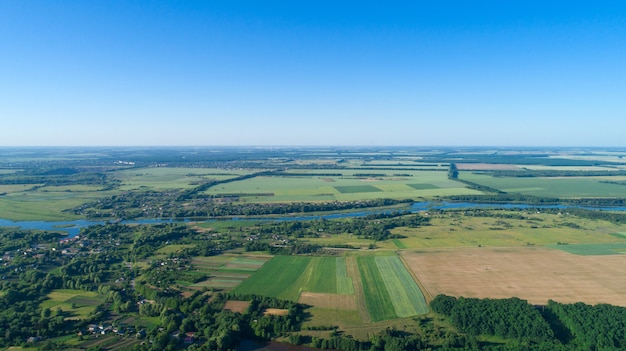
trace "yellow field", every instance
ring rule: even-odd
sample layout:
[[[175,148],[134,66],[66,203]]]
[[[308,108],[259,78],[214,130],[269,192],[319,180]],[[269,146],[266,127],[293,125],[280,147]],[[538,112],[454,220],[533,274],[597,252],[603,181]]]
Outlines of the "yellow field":
[[[455,296],[486,298],[507,298],[515,296],[529,301],[534,304],[544,304],[550,299],[564,303],[584,302],[588,304],[607,303],[626,307],[626,280],[622,278],[626,270],[626,255],[585,256],[572,254],[559,250],[537,247],[499,248],[479,248],[478,247],[413,251],[404,251],[403,256],[409,266],[430,295],[445,294]]]

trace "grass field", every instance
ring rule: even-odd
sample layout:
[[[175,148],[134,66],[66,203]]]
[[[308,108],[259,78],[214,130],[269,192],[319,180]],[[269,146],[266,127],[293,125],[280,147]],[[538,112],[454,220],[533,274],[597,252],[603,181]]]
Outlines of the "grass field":
[[[122,181],[121,190],[148,189],[156,190],[171,189],[183,189],[190,188],[197,186],[197,182],[205,180],[224,180],[251,173],[253,171],[235,170],[230,170],[211,168],[184,168],[156,167],[154,168],[147,168],[117,171],[113,174]]]
[[[0,218],[18,221],[38,220],[39,221],[54,221],[79,219],[82,218],[64,210],[70,209],[105,196],[112,195],[116,191],[100,191],[100,187],[79,185],[67,186],[52,186],[44,187],[33,190],[31,189],[37,184],[28,184],[22,189],[16,186],[9,186],[11,191],[3,191],[8,193],[0,197]],[[0,189],[0,193],[4,192]]]
[[[315,293],[307,295],[309,302],[322,297],[335,301],[328,303],[341,305],[341,301],[347,301],[351,299],[339,295],[353,295],[352,279],[348,275],[344,257],[315,257],[293,256],[276,256],[268,262],[252,276],[233,290],[238,293],[253,293],[282,298],[294,301],[298,301],[302,292]],[[352,305],[353,302],[346,302]]]
[[[583,302],[589,304],[608,303],[626,307],[626,280],[622,279],[626,265],[626,255],[583,256],[543,247],[518,247],[516,248],[463,248],[408,251],[401,252],[406,262],[430,295],[445,294],[457,296],[484,298],[507,298],[515,296],[527,300],[533,304],[545,304],[550,299],[564,303]]]
[[[376,256],[374,258],[392,302],[395,312],[398,317],[406,317],[414,315],[428,313],[429,309],[422,293],[414,280],[406,269],[398,256]]]
[[[396,318],[395,308],[393,304],[392,299],[387,289],[378,266],[376,263],[376,256],[359,256],[357,260],[363,286],[367,308],[372,321],[378,321]]]
[[[525,214],[525,219],[482,217],[466,217],[459,213],[449,213],[448,215],[431,219],[430,225],[417,228],[395,228],[391,233],[404,236],[402,239],[395,239],[387,243],[383,242],[377,243],[379,247],[391,249],[447,248],[452,247],[502,246],[551,245],[559,243],[579,244],[586,243],[622,243],[626,241],[614,234],[623,231],[623,227],[601,220],[592,221],[569,216],[529,213]],[[502,216],[508,213],[501,211]]]
[[[480,174],[474,174],[467,172],[462,172],[458,178],[479,184],[498,189],[505,192],[519,193],[537,196],[552,197],[574,198],[583,197],[626,197],[626,186],[622,185],[603,183],[600,181],[614,181],[618,179],[614,177],[569,177],[565,178],[553,177],[504,178],[506,177],[498,178]]]
[[[267,263],[253,275],[234,289],[233,292],[244,294],[257,294],[294,301],[298,300],[301,290],[301,285],[297,283],[306,271],[311,259],[310,257],[292,256],[276,256]]]
[[[68,318],[77,319],[86,319],[89,313],[94,311],[96,306],[104,301],[103,297],[99,296],[96,292],[88,292],[80,290],[66,289],[57,289],[47,295],[48,299],[41,304],[41,308],[48,308],[53,312],[59,308],[64,312],[69,313]]]

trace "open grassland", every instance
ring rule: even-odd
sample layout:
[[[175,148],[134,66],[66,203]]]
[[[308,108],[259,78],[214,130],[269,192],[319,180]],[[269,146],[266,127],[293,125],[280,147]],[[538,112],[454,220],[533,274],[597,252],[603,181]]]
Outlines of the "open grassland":
[[[488,175],[480,174],[474,174],[467,172],[462,172],[459,176],[460,179],[469,181],[510,193],[519,193],[537,196],[550,197],[572,198],[587,197],[626,197],[626,186],[617,184],[602,183],[602,181],[614,181],[619,179],[612,177],[530,177],[526,178],[512,177],[492,177]]]
[[[2,218],[17,221],[27,221],[31,220],[46,221],[54,221],[80,219],[80,217],[64,211],[78,206],[86,202],[91,201],[100,196],[104,196],[104,193],[82,193],[70,192],[52,193],[30,192],[26,193],[21,192],[17,193],[13,193],[0,197],[0,212]]]
[[[252,173],[252,171],[219,169],[213,168],[182,168],[160,167],[144,168],[118,171],[114,173],[116,177],[122,181],[121,190],[129,190],[142,189],[146,190],[181,189],[191,188],[195,186],[200,182],[210,180],[222,180],[234,178],[238,176]]]
[[[263,176],[225,184],[221,184],[207,190],[205,194],[216,195],[225,194],[230,195],[239,194],[248,202],[342,201],[383,198],[414,198],[463,194],[479,194],[476,190],[467,189],[464,184],[447,179],[447,172],[421,171],[401,171],[402,175],[398,175],[396,171],[370,171],[366,173],[385,174],[385,176],[357,176],[366,172],[355,170],[324,170],[325,173],[311,171],[307,170],[302,176]]]
[[[89,313],[93,312],[98,304],[102,303],[104,299],[95,292],[88,292],[80,290],[66,289],[57,289],[47,295],[48,299],[41,304],[41,309],[48,308],[53,312],[57,309],[60,309],[64,312],[70,315],[66,318],[75,319],[84,319],[88,317]]]
[[[0,184],[0,194],[4,194],[24,192],[30,190],[34,187],[43,185],[41,184],[12,184],[6,185],[2,184],[1,186]]]
[[[544,304],[550,299],[564,303],[584,302],[588,304],[607,303],[626,307],[626,280],[622,279],[626,265],[626,255],[583,256],[541,247],[520,247],[516,248],[465,248],[407,251],[401,252],[407,263],[430,295],[445,294],[457,296],[484,298],[508,298],[514,296],[525,299],[534,304]]]
[[[160,248],[154,252],[154,255],[158,255],[165,256],[172,254],[179,253],[183,250],[188,248],[192,248],[196,246],[192,244],[169,244]]]
[[[432,218],[429,225],[417,228],[393,228],[392,233],[404,237],[388,243],[376,243],[379,247],[388,249],[435,248],[491,246],[506,246],[551,245],[559,243],[623,243],[626,239],[614,234],[623,231],[623,227],[601,220],[590,220],[564,215],[559,215],[515,212],[511,215],[524,215],[524,219],[508,218],[463,216],[461,212],[449,212],[438,217]],[[506,216],[510,212],[500,211],[499,215]]]

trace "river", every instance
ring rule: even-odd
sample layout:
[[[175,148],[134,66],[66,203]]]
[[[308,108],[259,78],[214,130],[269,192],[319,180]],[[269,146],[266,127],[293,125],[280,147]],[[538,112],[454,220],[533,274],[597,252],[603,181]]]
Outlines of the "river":
[[[0,227],[14,227],[26,230],[34,230],[63,231],[67,232],[69,237],[73,237],[79,234],[81,229],[92,225],[105,224],[108,222],[103,220],[97,221],[82,220],[66,221],[14,221],[0,218]],[[466,203],[438,202],[415,202],[408,210],[413,213],[441,209],[485,208],[498,209],[523,209],[528,208],[536,209],[547,208],[554,209],[581,208],[576,206],[554,205],[544,205],[544,206],[521,204],[488,204]],[[370,214],[385,213],[391,212],[389,210],[383,211],[376,211],[364,211],[345,213],[337,213],[322,215],[298,216],[291,216],[266,218],[233,218],[233,220],[265,220],[280,221],[291,220],[298,221],[320,219],[332,219],[362,217]],[[191,219],[141,219],[137,220],[125,220],[120,222],[124,224],[143,224],[176,223],[189,222]],[[594,208],[584,207],[588,209],[612,211],[626,211],[626,207]],[[215,221],[215,219],[197,220],[197,222]]]

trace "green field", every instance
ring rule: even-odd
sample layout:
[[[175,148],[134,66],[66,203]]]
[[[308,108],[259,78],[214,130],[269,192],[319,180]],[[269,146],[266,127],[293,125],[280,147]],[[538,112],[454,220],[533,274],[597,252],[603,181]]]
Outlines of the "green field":
[[[392,319],[397,317],[391,296],[388,291],[377,264],[374,256],[359,256],[357,260],[364,292],[367,308],[372,321],[380,321],[388,319]]]
[[[236,170],[238,171],[212,168],[183,168],[161,167],[153,167],[118,171],[113,174],[122,181],[121,190],[130,190],[141,189],[145,190],[184,189],[195,187],[199,181],[214,180],[222,180],[234,178],[241,175],[252,173],[252,171]]]
[[[276,256],[267,263],[253,275],[233,290],[234,293],[249,294],[256,294],[279,298],[293,301],[297,301],[302,290],[301,285],[297,283],[303,276],[311,260],[311,257],[291,256]]]
[[[468,194],[480,194],[480,192],[466,188],[462,183],[447,179],[447,172],[427,171],[402,171],[406,176],[393,175],[399,171],[379,171],[389,175],[373,179],[357,176],[359,170],[324,170],[326,175],[315,176],[316,172],[307,170],[302,176],[263,176],[225,184],[220,184],[207,190],[206,194],[213,195],[240,194],[245,202],[285,202],[308,201],[347,201],[384,198],[393,198],[397,199]],[[340,173],[342,176],[328,176],[335,173]],[[253,194],[264,194],[262,196]]]
[[[347,268],[346,261],[345,257],[336,257],[336,293],[341,294],[354,294],[353,280],[349,276],[347,272]]]
[[[253,275],[232,291],[236,293],[253,293],[297,301],[301,292],[325,293],[330,294],[345,294],[350,295],[354,293],[352,279],[348,276],[344,257],[315,257],[293,256],[275,256]]]
[[[395,312],[398,317],[406,317],[419,314],[425,314],[429,311],[428,306],[422,293],[415,281],[407,270],[398,256],[375,256],[375,261],[391,299]]]
[[[429,225],[417,228],[402,227],[393,229],[392,233],[404,237],[387,242],[378,242],[377,247],[388,249],[410,249],[455,247],[498,246],[554,245],[560,242],[572,244],[595,243],[614,243],[625,242],[625,239],[614,234],[624,230],[621,226],[600,220],[591,221],[571,216],[530,213],[525,214],[526,218],[522,219],[485,217],[472,217],[452,212],[445,216],[432,218]],[[499,213],[505,216],[510,212],[501,211]],[[513,216],[520,213],[511,212]]]
[[[89,314],[95,310],[95,307],[104,301],[103,297],[102,297],[95,292],[88,292],[80,290],[66,289],[56,289],[47,295],[48,299],[41,303],[41,309],[49,308],[54,313],[55,310],[60,309],[64,312],[70,315],[66,318],[83,319],[87,318]]]
[[[615,184],[603,183],[600,181],[612,181],[619,180],[615,177],[569,177],[565,178],[559,177],[492,177],[488,175],[465,172],[461,172],[459,178],[510,193],[520,193],[530,195],[546,197],[579,198],[577,197],[626,197],[626,186]]]
[[[374,186],[368,185],[355,185],[353,186],[335,186],[334,188],[338,191],[343,194],[361,193],[376,192],[381,192],[382,190]]]

